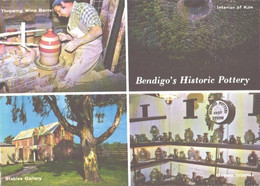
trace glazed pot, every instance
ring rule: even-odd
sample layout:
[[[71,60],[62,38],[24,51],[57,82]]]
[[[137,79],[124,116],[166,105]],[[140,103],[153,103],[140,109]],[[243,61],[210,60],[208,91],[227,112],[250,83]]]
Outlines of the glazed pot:
[[[248,165],[253,166],[257,165],[258,161],[258,157],[256,153],[255,154],[255,150],[254,152],[253,150],[251,154],[249,154],[248,159]]]
[[[200,155],[200,151],[198,150],[196,150],[195,153],[194,160],[200,160],[201,159]]]
[[[152,142],[158,141],[159,130],[154,124],[151,128],[150,133],[152,134],[153,138],[152,137]]]
[[[188,159],[195,159],[195,150],[191,147],[188,151]]]
[[[172,136],[172,132],[169,132],[168,139],[169,142],[173,142],[174,140]]]
[[[197,135],[196,143],[197,142],[202,142],[202,140],[203,140],[201,135]]]
[[[229,155],[229,157],[228,164],[231,165],[235,164],[236,162],[233,155]]]
[[[53,31],[52,29],[48,29],[47,33],[44,34],[41,38],[40,42],[39,46],[40,44],[39,50],[40,48],[40,57],[41,55],[40,62],[41,64],[49,66],[53,66],[57,64],[58,64],[59,54],[60,54],[61,46],[59,38]]]
[[[175,137],[175,141],[178,142],[182,142],[182,140],[180,136],[178,135],[180,134],[176,134]]]
[[[224,163],[223,152],[220,152],[220,158],[218,160],[219,163]]]
[[[135,180],[136,178],[135,183],[137,185],[143,185],[145,183],[146,179],[144,175],[144,174],[141,173],[141,170],[138,170],[136,174],[136,176]]]
[[[230,138],[229,143],[232,144],[236,144],[237,142],[236,141],[236,137],[235,139],[234,135],[230,135]]]
[[[251,177],[249,176],[248,175],[245,181],[245,186],[251,186],[256,185],[256,181],[254,177],[252,175]]]
[[[254,145],[255,135],[252,131],[253,130],[249,130],[246,132],[245,133],[244,137],[245,143],[249,144],[251,141],[252,145],[253,143]]]
[[[184,151],[180,151],[180,157],[181,159],[185,159],[186,155],[185,155]]]
[[[187,142],[192,142],[193,140],[193,135],[194,137],[193,131],[189,128],[187,129],[185,129],[185,134],[184,135],[186,143]]]
[[[178,149],[174,149],[174,153],[173,158],[178,158],[179,157],[178,154]]]
[[[157,183],[158,183],[162,182],[163,176],[161,172],[156,168],[155,168],[151,171],[150,176],[150,181],[152,184]]]
[[[208,133],[204,133],[203,140],[204,143],[208,143],[209,142],[208,137]]]
[[[163,150],[159,147],[158,147],[155,152],[156,160],[162,160],[163,158]]]
[[[241,164],[241,158],[240,157],[236,157],[236,164],[239,165]]]
[[[237,136],[236,144],[241,145],[242,144],[241,137]]]
[[[207,162],[211,162],[212,161],[212,157],[211,152],[206,152],[207,155],[206,156],[205,161]]]
[[[139,161],[148,161],[150,158],[150,152],[145,149],[146,148],[141,148],[141,149],[138,155],[139,159]]]

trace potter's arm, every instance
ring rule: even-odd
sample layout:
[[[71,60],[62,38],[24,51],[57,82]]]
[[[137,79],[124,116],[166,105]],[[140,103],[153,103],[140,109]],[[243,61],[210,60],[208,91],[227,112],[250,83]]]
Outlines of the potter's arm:
[[[102,29],[101,26],[93,26],[87,34],[80,38],[75,38],[71,41],[65,46],[65,50],[69,51],[70,52],[71,52],[77,48],[78,47],[82,45],[90,42],[96,39],[100,36],[101,36],[103,32],[102,33]]]
[[[94,26],[92,27],[91,27],[90,31],[84,36],[80,38],[77,38],[81,41],[81,45],[84,44],[88,43],[96,39],[100,36],[101,36],[103,32],[102,33],[102,29],[101,26]]]

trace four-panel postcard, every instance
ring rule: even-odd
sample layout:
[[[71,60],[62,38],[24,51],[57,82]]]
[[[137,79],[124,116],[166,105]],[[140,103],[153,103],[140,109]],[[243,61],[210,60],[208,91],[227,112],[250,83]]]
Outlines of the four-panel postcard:
[[[49,185],[80,186],[186,186],[190,185],[207,186],[260,186],[260,0],[33,0],[1,0],[0,7],[0,186],[45,186]]]

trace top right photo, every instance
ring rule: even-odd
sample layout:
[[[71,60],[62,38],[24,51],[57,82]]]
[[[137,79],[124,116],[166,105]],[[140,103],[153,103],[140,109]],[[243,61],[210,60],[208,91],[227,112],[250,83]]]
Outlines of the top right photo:
[[[129,85],[131,91],[185,90],[260,90],[260,71],[259,50],[260,40],[259,36],[260,26],[260,1],[256,0],[151,0],[128,0],[128,33],[129,55]]]

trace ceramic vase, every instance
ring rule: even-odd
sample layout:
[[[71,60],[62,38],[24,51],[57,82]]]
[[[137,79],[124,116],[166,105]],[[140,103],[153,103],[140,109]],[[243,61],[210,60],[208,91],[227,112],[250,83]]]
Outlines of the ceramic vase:
[[[203,140],[204,143],[208,143],[209,141],[208,137],[208,133],[204,133]]]
[[[58,64],[59,56],[61,48],[61,46],[59,38],[53,31],[52,29],[48,29],[47,33],[44,34],[41,38],[40,42],[39,46],[40,44],[39,50],[40,48],[40,57],[41,55],[40,62],[41,64],[49,66],[53,66],[57,64]]]
[[[231,165],[235,164],[236,163],[233,155],[229,155],[229,157],[228,164]]]
[[[249,144],[251,141],[252,145],[253,143],[254,145],[255,135],[252,131],[253,130],[249,130],[246,132],[245,133],[244,137],[245,143]]]
[[[150,158],[150,152],[145,149],[146,148],[141,148],[141,150],[140,150],[138,155],[139,159],[139,161],[148,161]]]
[[[253,166],[257,165],[258,161],[258,157],[256,153],[255,154],[255,150],[254,152],[253,150],[251,154],[249,154],[248,159],[248,165]]]
[[[136,176],[135,180],[136,178],[135,183],[137,185],[144,185],[144,184],[146,180],[146,179],[144,175],[144,174],[141,173],[141,170],[138,170],[136,174]]]
[[[188,142],[188,143],[193,141],[193,135],[194,137],[193,131],[189,128],[184,130],[186,131],[185,132],[184,137],[186,142]]]
[[[220,152],[220,158],[218,160],[219,163],[224,163],[223,152]]]
[[[206,152],[207,156],[206,154],[206,158],[205,161],[207,162],[211,162],[212,160],[212,156],[210,152]]]
[[[173,158],[178,158],[178,149],[174,149],[174,153]]]
[[[159,147],[158,147],[155,152],[156,161],[157,160],[162,160],[163,158],[163,150]]]
[[[229,143],[232,144],[236,144],[236,137],[235,139],[234,135],[230,135]]]
[[[172,136],[172,132],[169,132],[168,140],[169,142],[173,142],[174,140]]]

